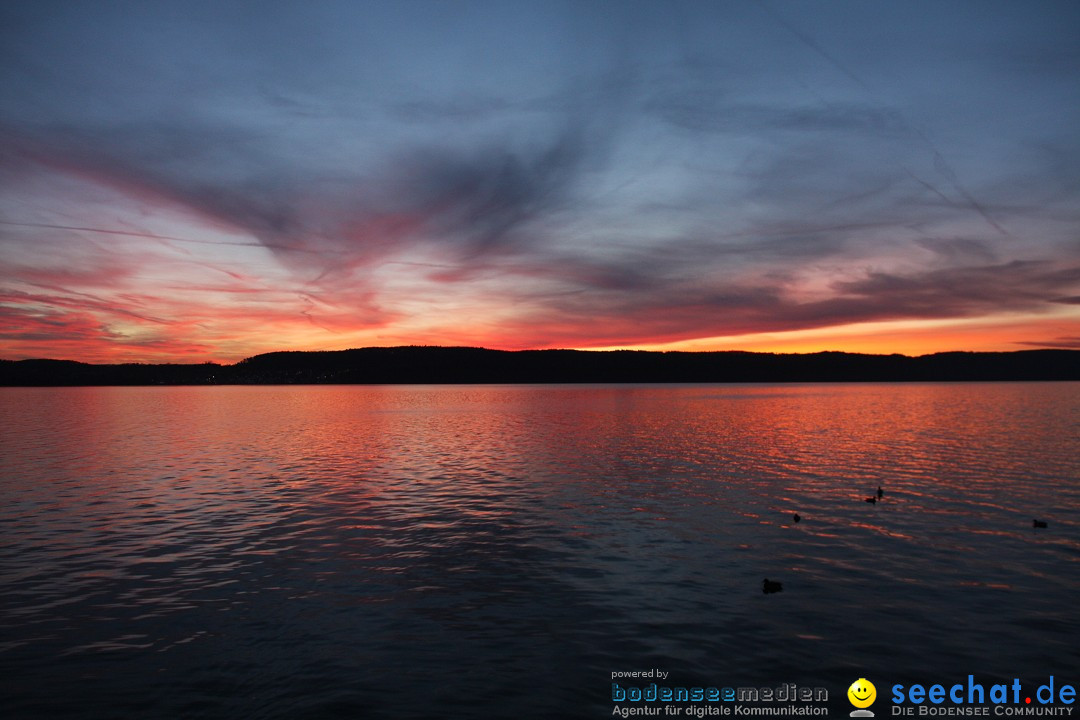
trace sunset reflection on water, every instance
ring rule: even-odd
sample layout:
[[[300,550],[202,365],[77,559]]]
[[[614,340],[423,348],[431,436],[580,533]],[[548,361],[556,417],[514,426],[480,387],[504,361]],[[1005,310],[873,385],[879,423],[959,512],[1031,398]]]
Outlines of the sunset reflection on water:
[[[1075,607],[1080,556],[1080,383],[888,385],[239,387],[3,389],[0,499],[4,693],[20,713],[94,717],[106,706],[119,714],[422,717],[433,707],[452,708],[454,717],[483,717],[514,700],[536,717],[605,712],[606,678],[613,668],[662,666],[683,682],[766,684],[789,680],[841,689],[857,676],[925,680],[931,676],[1053,674],[1080,667]],[[785,592],[763,598],[761,578],[782,579]],[[881,502],[863,502],[882,486]]]

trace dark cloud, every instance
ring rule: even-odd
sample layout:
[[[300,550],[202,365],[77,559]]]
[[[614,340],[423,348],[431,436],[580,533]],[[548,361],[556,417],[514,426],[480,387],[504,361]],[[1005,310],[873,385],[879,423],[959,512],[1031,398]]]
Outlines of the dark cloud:
[[[579,342],[595,334],[599,346],[615,338],[650,337],[669,341],[699,337],[808,329],[867,322],[975,317],[1002,311],[1039,312],[1057,301],[1061,292],[1080,288],[1080,266],[1055,267],[1047,262],[1018,262],[962,267],[904,274],[871,271],[860,278],[832,283],[832,296],[814,300],[798,300],[786,278],[746,280],[711,286],[707,281],[657,287],[631,296],[582,293],[551,298],[551,315],[570,327],[580,328]],[[591,322],[592,317],[605,319],[601,322]],[[535,318],[540,324],[546,312]]]
[[[397,110],[425,129],[422,137],[396,136],[382,147],[349,154],[327,149],[319,132],[243,124],[192,114],[169,117],[45,124],[17,117],[4,124],[0,148],[5,166],[28,161],[115,187],[133,197],[182,207],[212,221],[249,233],[290,267],[319,276],[345,271],[417,245],[434,245],[458,260],[476,259],[488,253],[516,252],[543,239],[535,230],[553,213],[582,206],[579,180],[583,172],[599,170],[618,124],[613,115],[629,83],[623,72],[609,72],[569,90],[514,103],[534,117],[520,127],[505,127],[478,134],[448,133],[440,129],[510,108],[509,99],[466,94],[441,101],[419,100],[397,105]],[[268,108],[295,110],[297,103],[263,87],[258,93]],[[95,232],[114,232],[108,228],[91,228]]]
[[[957,263],[978,262],[991,263],[997,259],[997,254],[987,241],[968,238],[918,238],[913,241],[916,245],[930,251],[948,263]]]
[[[954,268],[909,275],[874,272],[859,280],[835,283],[834,287],[844,298],[861,299],[883,307],[893,308],[909,317],[931,317],[970,316],[979,312],[1029,309],[1052,302],[1061,292],[1080,286],[1080,266],[1056,268],[1045,262],[1031,261],[1013,261],[1004,264]]]
[[[495,146],[471,153],[449,153],[437,150],[427,153],[417,153],[406,163],[407,171],[394,185],[406,213],[421,218],[425,232],[436,238],[460,243],[469,255],[477,255],[521,242],[523,226],[555,210],[571,199],[584,157],[592,150],[578,130],[568,130],[546,144],[522,150]]]
[[[243,128],[199,123],[159,123],[65,126],[30,126],[7,128],[5,146],[17,153],[55,169],[83,175],[114,186],[135,197],[170,201],[219,221],[250,231],[261,238],[284,238],[302,226],[296,206],[298,188],[311,180],[310,174],[286,161],[267,139]]]
[[[1062,336],[1044,342],[1036,341],[1016,341],[1016,344],[1041,348],[1064,349],[1080,349],[1080,337],[1074,336]]]

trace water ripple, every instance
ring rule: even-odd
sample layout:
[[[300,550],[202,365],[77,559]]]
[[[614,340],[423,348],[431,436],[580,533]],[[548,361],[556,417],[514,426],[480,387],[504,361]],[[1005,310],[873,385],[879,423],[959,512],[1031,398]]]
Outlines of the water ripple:
[[[16,716],[381,717],[491,717],[515,702],[519,717],[597,716],[612,668],[658,666],[689,680],[844,685],[876,671],[922,679],[971,672],[1008,676],[1080,667],[1074,599],[1079,589],[1080,384],[672,387],[343,387],[2,389],[0,451],[0,672]],[[762,577],[782,578],[786,592],[765,598],[759,590]],[[886,495],[878,504],[863,502],[881,485]],[[1046,531],[1031,528],[1033,516],[1050,522]]]

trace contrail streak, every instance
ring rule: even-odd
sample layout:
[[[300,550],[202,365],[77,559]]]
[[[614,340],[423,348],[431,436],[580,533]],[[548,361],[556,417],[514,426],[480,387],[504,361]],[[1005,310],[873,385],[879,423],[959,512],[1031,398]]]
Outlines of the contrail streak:
[[[968,208],[976,213],[989,225],[1003,236],[1013,239],[1012,235],[997,222],[991,218],[985,208],[960,182],[957,174],[931,139],[900,113],[899,115],[907,129],[915,135],[933,155],[935,168],[968,203]],[[885,107],[871,87],[854,72],[830,53],[813,38],[795,27],[779,15],[763,0],[759,0],[758,4],[771,19],[824,59],[837,70],[863,90],[880,108]],[[916,177],[904,168],[914,179],[940,196],[945,196],[925,182]]]
[[[56,224],[17,222],[0,220],[0,225],[22,227],[79,231],[110,235],[193,243],[204,244],[245,246],[250,247],[263,247],[262,243],[254,242],[224,241],[203,240],[140,232],[80,226],[72,226]]]
[[[318,251],[289,245],[251,241],[247,242],[241,241],[209,240],[179,237],[150,233],[91,227],[53,224],[4,221],[0,219],[0,225],[19,227],[37,228],[79,231],[118,236],[134,237],[157,240],[212,245],[263,248],[310,254],[319,254]]]

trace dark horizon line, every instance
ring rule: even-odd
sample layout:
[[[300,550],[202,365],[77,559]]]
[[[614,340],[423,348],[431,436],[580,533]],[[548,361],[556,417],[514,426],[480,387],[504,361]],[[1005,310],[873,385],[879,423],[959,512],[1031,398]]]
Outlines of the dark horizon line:
[[[187,366],[192,367],[210,365],[222,367],[233,367],[263,357],[283,355],[320,355],[371,351],[426,350],[482,351],[488,353],[518,354],[529,353],[571,353],[604,354],[630,353],[664,355],[742,355],[796,357],[835,355],[862,357],[899,357],[915,359],[947,355],[1010,355],[1046,351],[1080,353],[1080,348],[1038,347],[996,351],[958,350],[946,350],[915,355],[897,352],[889,353],[876,353],[828,349],[808,352],[784,352],[734,349],[722,350],[646,350],[630,348],[599,349],[562,347],[548,348],[503,349],[469,345],[439,345],[411,344],[409,345],[367,346],[333,350],[271,350],[246,357],[231,363],[210,360],[186,362],[153,362],[131,361],[110,363],[94,362],[67,358],[41,357],[14,359],[0,358],[0,363],[20,363],[33,362],[70,363],[99,367],[144,366]]]
[[[768,353],[732,350],[714,351],[582,350],[497,350],[469,347],[423,346],[395,346],[323,351],[277,351],[251,356],[228,366],[216,363],[140,363],[96,364],[52,359],[0,360],[0,386],[334,384],[447,384],[829,382],[950,381],[1025,381],[1080,380],[1080,350],[1040,349],[992,352],[955,351],[916,356],[821,351],[814,353]]]

